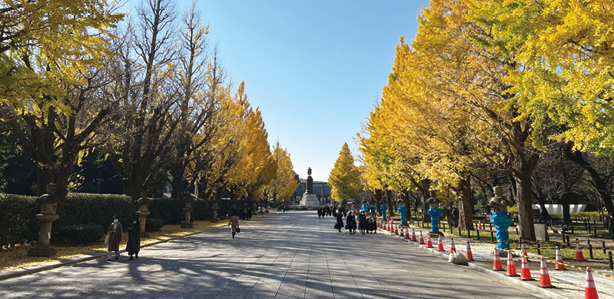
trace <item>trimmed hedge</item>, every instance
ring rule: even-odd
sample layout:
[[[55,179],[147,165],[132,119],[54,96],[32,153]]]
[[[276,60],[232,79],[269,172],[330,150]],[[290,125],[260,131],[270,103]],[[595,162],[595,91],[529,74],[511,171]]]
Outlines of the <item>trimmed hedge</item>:
[[[149,232],[153,232],[158,231],[164,226],[164,222],[162,219],[158,218],[153,218],[147,217],[146,221],[146,225],[145,230]]]
[[[51,241],[55,243],[75,244],[79,244],[90,243],[95,242],[99,240],[105,235],[106,229],[101,225],[93,223],[82,225],[65,225],[57,228],[52,236]]]
[[[138,209],[138,204],[128,196],[111,194],[98,194],[72,193],[67,196],[64,215],[62,222],[63,227],[72,226],[85,227],[84,223],[102,226],[104,233],[112,222],[112,216],[117,215],[124,228],[128,228]],[[40,224],[35,218],[36,214],[40,212],[40,206],[36,201],[36,197],[7,194],[0,194],[0,211],[4,212],[0,220],[0,246],[4,246],[30,242],[37,240]],[[184,218],[183,209],[184,204],[178,200],[166,198],[153,198],[149,206],[150,213],[146,227],[149,232],[149,219],[156,218],[161,220],[162,225],[152,224],[154,230],[159,230],[163,224],[180,224]],[[196,199],[192,204],[193,209],[192,214],[193,220],[203,220],[212,218],[211,203],[202,199]],[[77,228],[61,228],[54,223],[52,230],[52,242],[60,242],[56,238],[73,243],[82,242],[83,237],[78,237],[74,240],[63,236],[64,230],[73,230]],[[237,205],[242,207],[243,201],[237,201]],[[219,215],[224,215],[221,210]]]
[[[33,241],[37,239],[40,223],[35,219],[35,215],[40,213],[40,205],[36,202],[36,198],[27,196],[8,194],[0,194],[0,210],[2,214],[0,218],[0,247],[5,246],[11,246],[20,243]]]
[[[113,221],[113,216],[116,214],[126,230],[134,217],[139,205],[128,196],[111,194],[100,194],[70,193],[67,197],[62,225],[81,225],[85,223],[94,223],[103,226],[106,232],[107,228]]]

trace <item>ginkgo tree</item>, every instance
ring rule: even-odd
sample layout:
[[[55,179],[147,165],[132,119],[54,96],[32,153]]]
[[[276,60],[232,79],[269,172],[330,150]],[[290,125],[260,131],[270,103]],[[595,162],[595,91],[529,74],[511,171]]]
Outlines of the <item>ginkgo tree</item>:
[[[337,159],[334,167],[331,171],[328,180],[328,182],[332,189],[331,192],[331,196],[334,200],[341,201],[352,199],[361,189],[359,169],[354,164],[354,158],[350,151],[347,143],[344,143]]]

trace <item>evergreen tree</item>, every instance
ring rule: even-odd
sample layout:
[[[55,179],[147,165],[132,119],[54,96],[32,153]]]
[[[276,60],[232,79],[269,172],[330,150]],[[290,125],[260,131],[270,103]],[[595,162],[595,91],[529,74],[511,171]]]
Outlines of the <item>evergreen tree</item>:
[[[358,169],[354,164],[354,159],[347,144],[345,142],[335,163],[334,169],[331,170],[328,181],[329,184],[332,188],[331,194],[333,199],[341,201],[352,198],[353,196],[357,195],[361,188],[360,179],[360,173]]]

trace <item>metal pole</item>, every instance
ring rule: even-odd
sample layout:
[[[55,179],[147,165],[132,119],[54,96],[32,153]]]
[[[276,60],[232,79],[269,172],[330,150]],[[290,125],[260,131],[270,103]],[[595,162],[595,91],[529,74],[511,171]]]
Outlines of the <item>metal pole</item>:
[[[490,234],[491,238],[491,242],[494,243],[494,233],[491,229]]]
[[[541,255],[541,253],[540,244],[538,240],[537,243],[537,254],[540,255]]]
[[[606,254],[606,248],[605,241],[602,241],[603,253]]]
[[[614,266],[613,262],[612,253],[611,251],[608,252],[609,268],[610,270],[614,270]]]

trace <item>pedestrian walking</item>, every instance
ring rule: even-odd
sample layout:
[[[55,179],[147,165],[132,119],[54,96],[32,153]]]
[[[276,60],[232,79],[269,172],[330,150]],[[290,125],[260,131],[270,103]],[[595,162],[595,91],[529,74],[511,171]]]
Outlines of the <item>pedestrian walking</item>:
[[[251,208],[247,208],[247,215],[246,213],[247,220],[251,220],[252,216],[252,210]]]
[[[113,220],[108,229],[107,238],[106,236],[105,241],[108,245],[107,260],[110,261],[112,256],[112,252],[115,252],[115,261],[119,258],[120,253],[119,252],[119,245],[122,239],[122,233],[123,229],[121,223],[119,223],[118,217],[114,215]]]
[[[339,233],[341,233],[341,228],[343,228],[344,227],[343,222],[343,214],[338,212],[336,214],[336,219],[337,221],[335,225],[335,228],[338,229]]]
[[[236,215],[234,213],[230,218],[229,224],[227,225],[231,227],[232,238],[235,239],[235,236],[239,229],[239,221]]]
[[[350,211],[346,219],[346,229],[348,229],[350,234],[351,235],[355,235],[357,225],[353,211]]]
[[[368,227],[368,221],[365,215],[365,213],[360,213],[359,216],[358,227],[359,225],[359,231],[364,235]]]
[[[138,259],[138,254],[140,250],[140,222],[137,216],[133,221],[131,225],[128,229],[128,239],[126,247],[126,250],[130,256],[129,260],[133,260],[133,255],[135,255],[135,258]]]

